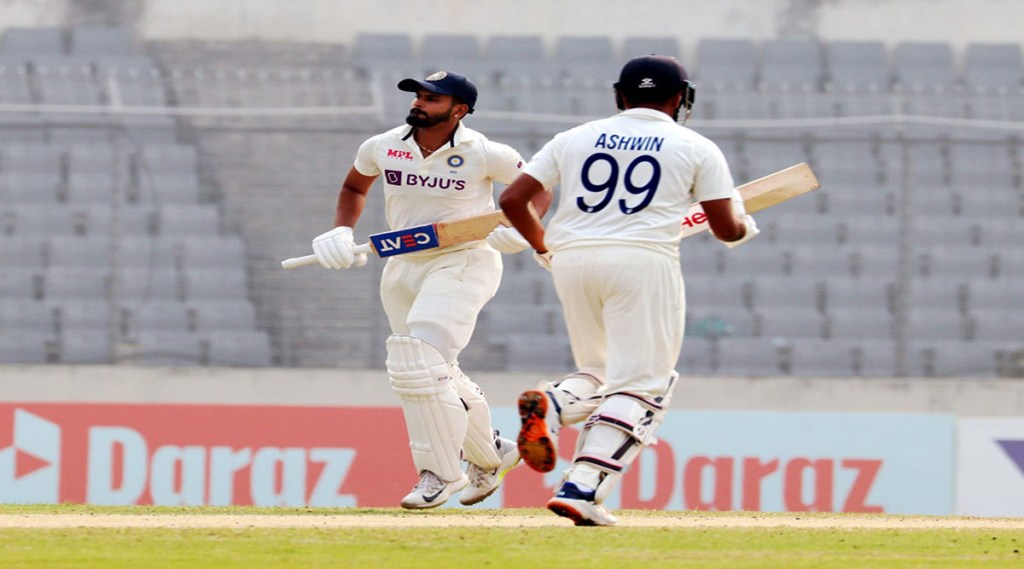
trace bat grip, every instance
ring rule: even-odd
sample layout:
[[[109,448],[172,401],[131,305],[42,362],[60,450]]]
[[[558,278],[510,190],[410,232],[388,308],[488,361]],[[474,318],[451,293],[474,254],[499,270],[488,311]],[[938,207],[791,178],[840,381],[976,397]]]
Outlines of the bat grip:
[[[306,255],[304,256],[296,257],[287,259],[281,262],[282,269],[292,269],[310,265],[317,264],[317,259],[315,255]],[[356,246],[353,250],[355,254],[368,253],[372,251],[371,244],[368,242]]]

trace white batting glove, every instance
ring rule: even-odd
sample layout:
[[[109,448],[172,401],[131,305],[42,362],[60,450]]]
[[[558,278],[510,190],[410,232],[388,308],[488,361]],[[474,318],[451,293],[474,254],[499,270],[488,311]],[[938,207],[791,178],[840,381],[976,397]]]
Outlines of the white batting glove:
[[[515,228],[502,226],[497,226],[486,238],[488,244],[495,249],[504,254],[514,254],[525,250],[531,247],[529,243]]]
[[[335,228],[316,237],[312,242],[313,251],[320,265],[328,269],[339,269],[365,265],[367,261],[367,257],[365,253],[356,254],[354,250],[355,246],[352,228],[343,226]]]
[[[730,242],[722,242],[729,248],[735,248],[751,240],[759,234],[759,231],[753,218],[749,215],[743,215],[743,223],[746,228],[746,233],[741,239]]]
[[[734,188],[731,198],[731,204],[734,214],[740,217],[747,215],[744,199],[738,190]]]
[[[544,253],[540,253],[534,250],[533,256],[536,262],[544,269],[550,272],[551,270],[551,263],[553,256],[550,251]]]

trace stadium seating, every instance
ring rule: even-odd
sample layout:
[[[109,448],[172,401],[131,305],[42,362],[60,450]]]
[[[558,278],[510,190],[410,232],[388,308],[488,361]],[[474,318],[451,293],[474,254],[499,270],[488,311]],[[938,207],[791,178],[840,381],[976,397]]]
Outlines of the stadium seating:
[[[122,27],[10,28],[0,36],[0,103],[109,106],[110,113],[0,113],[0,362],[380,367],[388,325],[378,299],[380,260],[361,271],[280,271],[278,260],[307,251],[310,238],[332,221],[337,188],[363,139],[401,122],[410,96],[395,89],[395,79],[446,68],[467,73],[481,85],[480,111],[466,122],[529,156],[558,131],[589,118],[614,113],[610,87],[623,60],[644,53],[682,54],[675,36],[630,37],[437,34],[360,34],[346,46],[245,42],[144,42]],[[697,42],[690,71],[700,89],[690,126],[719,143],[738,184],[804,160],[813,164],[823,189],[757,215],[763,234],[750,245],[731,252],[706,235],[683,241],[680,263],[688,288],[687,340],[678,366],[682,372],[712,375],[879,376],[989,376],[1001,373],[1000,355],[1019,348],[1022,324],[1017,298],[1023,276],[1024,152],[1017,126],[998,121],[1024,121],[1020,46],[1012,43],[955,45],[947,43],[704,38]],[[565,371],[573,365],[552,280],[524,254],[506,256],[502,287],[485,311],[462,364],[483,370]],[[372,193],[356,233],[361,236],[386,229],[382,195]],[[120,114],[117,109],[168,107],[169,114]],[[235,114],[245,108],[274,109],[270,116]],[[330,114],[347,106],[364,109],[348,117]],[[324,111],[311,117],[287,116],[289,111]]]

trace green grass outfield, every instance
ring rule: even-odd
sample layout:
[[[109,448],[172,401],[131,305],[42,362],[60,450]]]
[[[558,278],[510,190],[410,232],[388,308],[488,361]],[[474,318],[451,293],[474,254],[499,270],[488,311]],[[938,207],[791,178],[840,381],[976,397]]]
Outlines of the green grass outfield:
[[[449,509],[410,513],[396,509],[336,509],[105,507],[63,505],[59,506],[0,506],[0,568],[86,568],[212,568],[303,567],[415,568],[438,567],[458,569],[497,568],[542,569],[608,567],[617,568],[823,568],[854,567],[889,568],[919,567],[961,569],[1024,566],[1024,519],[998,519],[827,514],[793,514],[620,511],[620,525],[613,528],[578,528],[542,509],[477,510]]]

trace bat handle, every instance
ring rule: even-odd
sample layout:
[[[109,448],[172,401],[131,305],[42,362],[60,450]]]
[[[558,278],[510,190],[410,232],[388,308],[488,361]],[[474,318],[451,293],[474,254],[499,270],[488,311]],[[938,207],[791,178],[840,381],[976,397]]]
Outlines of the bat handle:
[[[287,259],[281,262],[282,269],[292,269],[310,265],[317,264],[317,259],[315,255],[306,255],[304,256],[296,257]],[[368,253],[372,251],[370,243],[363,243],[355,247],[353,251],[357,254],[362,253]]]

